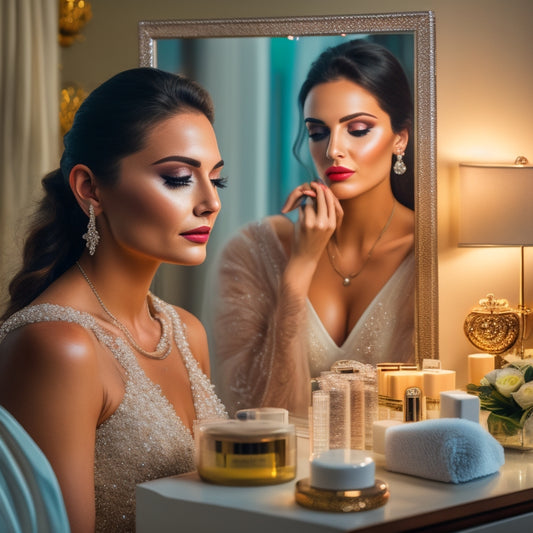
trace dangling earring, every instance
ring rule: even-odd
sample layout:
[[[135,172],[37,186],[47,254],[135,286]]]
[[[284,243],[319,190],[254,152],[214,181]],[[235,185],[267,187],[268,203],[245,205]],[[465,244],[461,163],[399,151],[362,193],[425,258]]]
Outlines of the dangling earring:
[[[404,153],[398,153],[396,156],[396,161],[393,166],[393,170],[395,174],[399,175],[403,175],[406,171],[406,166],[404,162],[403,161],[403,157]]]
[[[94,255],[95,251],[100,239],[100,237],[96,227],[94,209],[92,204],[89,205],[89,220],[86,233],[81,236],[86,242],[86,246],[89,250],[90,256]]]

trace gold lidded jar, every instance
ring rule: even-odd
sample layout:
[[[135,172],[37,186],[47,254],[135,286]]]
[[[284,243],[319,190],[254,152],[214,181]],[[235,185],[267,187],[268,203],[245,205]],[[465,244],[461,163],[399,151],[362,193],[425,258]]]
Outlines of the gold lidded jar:
[[[283,483],[294,479],[296,472],[296,438],[294,425],[279,423],[268,420],[227,420],[196,425],[195,433],[196,441],[196,464],[199,476],[205,481],[221,485],[250,486],[269,485]]]

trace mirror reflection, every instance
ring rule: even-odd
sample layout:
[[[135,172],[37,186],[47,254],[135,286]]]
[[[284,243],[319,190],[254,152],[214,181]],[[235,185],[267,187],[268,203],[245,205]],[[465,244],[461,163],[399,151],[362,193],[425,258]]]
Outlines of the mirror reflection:
[[[212,290],[201,296],[194,287],[195,276],[214,278],[211,266],[217,254],[244,223],[278,213],[288,195],[303,183],[309,183],[317,174],[317,165],[309,150],[302,150],[304,165],[300,164],[290,151],[301,123],[296,102],[299,89],[312,61],[327,47],[357,39],[378,42],[392,51],[405,71],[415,98],[416,108],[409,146],[416,152],[407,165],[410,172],[416,171],[414,192],[408,192],[409,200],[400,204],[396,219],[407,220],[402,214],[410,211],[403,206],[414,207],[411,236],[415,234],[413,267],[417,275],[411,290],[416,305],[401,310],[417,324],[413,343],[418,361],[423,357],[436,357],[436,328],[422,308],[431,311],[437,300],[432,288],[436,279],[434,269],[435,257],[434,224],[432,213],[435,203],[432,134],[432,56],[425,55],[426,64],[420,63],[424,56],[418,48],[423,40],[418,27],[402,32],[374,33],[369,24],[368,31],[331,35],[260,37],[239,37],[199,35],[193,38],[183,31],[183,23],[177,23],[182,27],[173,32],[168,24],[164,26],[164,39],[153,41],[148,62],[166,70],[184,73],[203,84],[213,96],[217,115],[215,125],[230,182],[229,189],[222,198],[224,207],[210,244],[209,259],[200,273],[179,272],[175,266],[160,273],[157,290],[169,296],[174,291],[183,299],[183,287],[193,288],[188,296],[191,309],[205,319],[205,301],[210,301]],[[365,304],[354,313],[347,305],[341,328],[325,327],[331,339],[338,346],[343,344],[365,309]],[[322,256],[323,269],[329,268],[331,276],[337,276],[340,286],[356,269],[352,271],[350,261],[340,263],[342,257],[337,246],[336,253],[330,250]],[[372,240],[384,229],[396,209],[389,205],[386,214],[376,224]],[[372,245],[367,238],[362,254],[352,263],[363,263]],[[327,307],[316,306],[321,325],[327,324]],[[161,23],[153,23],[155,27],[141,27],[141,32],[151,33],[150,40],[161,28]],[[214,26],[202,25],[202,32],[211,33],[217,21],[211,21]],[[424,130],[430,134],[424,146],[419,139]],[[141,44],[141,62],[146,61]],[[339,292],[337,303],[346,297]],[[423,101],[431,106],[420,107]],[[225,34],[235,28],[225,28]],[[389,167],[394,161],[389,155]],[[251,297],[248,288],[245,295]],[[183,36],[187,38],[168,39]]]

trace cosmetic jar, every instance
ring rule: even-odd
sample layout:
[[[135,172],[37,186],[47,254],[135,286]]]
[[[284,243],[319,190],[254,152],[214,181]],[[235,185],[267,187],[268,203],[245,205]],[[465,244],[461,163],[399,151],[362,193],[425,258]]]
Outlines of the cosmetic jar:
[[[388,501],[389,495],[388,485],[383,481],[375,479],[375,461],[363,450],[335,449],[325,451],[313,457],[310,462],[310,477],[297,481],[295,495],[296,502],[300,505],[311,509],[338,512],[357,512],[374,509],[383,505]]]
[[[200,424],[195,427],[196,449],[196,464],[199,476],[205,481],[221,485],[252,486],[277,484],[293,480],[296,474],[296,439],[294,424],[282,424],[268,420],[227,420]]]
[[[261,407],[255,408],[241,409],[235,413],[235,418],[242,421],[251,420],[269,420],[284,424],[289,423],[289,414],[288,409],[271,407]]]

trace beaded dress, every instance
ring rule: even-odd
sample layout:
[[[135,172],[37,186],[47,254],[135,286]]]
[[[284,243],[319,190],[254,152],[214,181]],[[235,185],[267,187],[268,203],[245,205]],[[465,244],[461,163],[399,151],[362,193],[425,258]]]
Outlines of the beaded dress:
[[[194,470],[194,439],[158,386],[147,377],[126,341],[109,333],[89,314],[71,308],[50,304],[40,304],[25,308],[11,316],[0,328],[0,342],[11,331],[26,324],[47,321],[63,321],[78,324],[94,333],[99,342],[106,346],[126,371],[125,393],[121,403],[114,413],[97,428],[95,448],[95,479],[96,531],[106,532],[135,531],[135,487],[137,483]],[[182,356],[189,375],[197,420],[227,417],[226,412],[207,376],[203,373],[189,348],[184,325],[175,309],[151,294],[154,309],[171,320],[174,340]]]
[[[284,249],[268,220],[250,223],[228,242],[219,259],[216,297],[213,320],[213,337],[214,343],[213,378],[219,394],[231,414],[237,409],[262,406],[283,406],[299,417],[306,417],[310,400],[310,378],[330,369],[332,362],[343,359],[357,360],[365,373],[375,373],[375,364],[387,361],[414,362],[414,299],[415,285],[414,252],[407,256],[367,308],[342,345],[338,346],[330,336],[309,301],[296,302],[294,296],[280,290],[280,280],[288,260]]]

